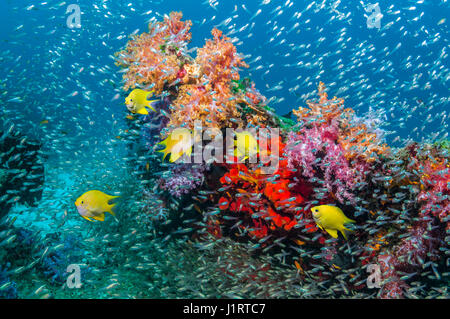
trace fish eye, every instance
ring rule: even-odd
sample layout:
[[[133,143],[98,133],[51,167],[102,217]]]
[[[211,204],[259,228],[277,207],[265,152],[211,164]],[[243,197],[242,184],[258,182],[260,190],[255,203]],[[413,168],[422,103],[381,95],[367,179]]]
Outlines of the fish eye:
[[[84,201],[81,201],[81,204],[84,204]]]

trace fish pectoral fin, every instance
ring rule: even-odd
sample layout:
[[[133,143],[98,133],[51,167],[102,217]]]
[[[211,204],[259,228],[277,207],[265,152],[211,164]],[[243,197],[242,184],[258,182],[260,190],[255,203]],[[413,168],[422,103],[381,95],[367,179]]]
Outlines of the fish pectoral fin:
[[[98,221],[104,221],[105,217],[105,215],[103,212],[102,214],[95,216],[91,217],[94,219]]]
[[[324,230],[334,238],[338,238],[337,230],[331,229],[324,228],[326,229]]]

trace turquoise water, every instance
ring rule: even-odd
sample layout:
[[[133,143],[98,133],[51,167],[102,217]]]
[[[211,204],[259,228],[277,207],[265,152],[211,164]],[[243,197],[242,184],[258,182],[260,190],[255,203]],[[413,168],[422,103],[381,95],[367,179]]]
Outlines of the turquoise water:
[[[448,298],[448,213],[450,209],[448,118],[448,28],[449,4],[445,1],[378,1],[380,13],[376,16],[363,1],[232,1],[101,1],[4,1],[0,5],[1,36],[1,126],[0,298],[394,298]],[[256,165],[246,162],[248,171],[234,177],[228,164],[197,167],[163,160],[158,143],[168,137],[174,123],[188,129],[197,117],[224,132],[226,127],[240,128],[281,127],[281,143],[290,145],[279,156],[290,163],[279,175],[259,176]],[[139,71],[160,70],[174,58],[180,71],[187,65],[201,65],[201,83],[191,76],[187,81],[160,72],[154,81],[129,72],[132,66],[146,64],[141,60],[122,64],[120,53],[138,35],[149,31],[148,26],[165,20],[172,11],[183,12],[183,21],[192,20],[190,43],[165,38],[165,48],[154,46],[167,60]],[[232,56],[242,58],[249,66],[235,65],[227,69],[241,76],[230,81],[216,66],[208,75],[205,68],[216,52],[210,49],[204,61],[195,60],[198,49],[204,46],[214,27],[222,31],[236,51]],[[84,220],[74,202],[91,189],[117,196],[114,215],[107,213],[104,221]],[[356,220],[347,241],[340,231],[335,238],[311,216],[311,208],[319,204],[338,206],[347,217]],[[135,87],[127,88],[123,77],[149,91],[154,86],[155,111],[146,116],[133,113],[125,106],[125,99]],[[345,107],[355,111],[346,119],[344,108],[338,108],[339,115],[328,121],[329,112],[299,116],[288,112],[317,102],[324,111],[334,96],[345,100]],[[381,277],[388,280],[373,289],[368,282],[368,264],[381,266]],[[80,6],[80,28],[68,26],[69,4]],[[182,89],[202,95],[207,102],[180,100]],[[71,265],[79,265],[81,287],[73,287],[73,273],[66,268]],[[329,102],[320,101],[319,81],[325,84]],[[248,92],[261,99],[258,103],[245,101]],[[221,102],[229,113],[219,122]],[[192,110],[199,106],[207,108],[204,115]],[[225,78],[214,83],[217,73]],[[215,94],[226,91],[224,99]],[[363,130],[364,138],[354,132]]]

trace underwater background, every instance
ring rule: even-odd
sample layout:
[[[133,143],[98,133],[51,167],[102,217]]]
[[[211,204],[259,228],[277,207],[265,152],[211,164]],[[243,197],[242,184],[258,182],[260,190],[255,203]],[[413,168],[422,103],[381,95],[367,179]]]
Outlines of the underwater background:
[[[449,133],[449,1],[378,1],[379,15],[368,1],[189,0],[133,1],[17,1],[0,2],[1,123],[0,256],[0,298],[448,298],[450,184]],[[176,126],[194,130],[194,119],[218,129],[280,127],[281,162],[276,173],[263,177],[255,164],[194,165],[173,163],[158,152]],[[114,212],[101,221],[85,220],[74,202],[91,189],[119,197]],[[338,206],[353,221],[350,233],[341,230],[335,239],[310,213],[318,205]],[[142,115],[131,111],[124,101],[136,87],[153,92],[153,109]],[[81,288],[67,287],[68,265],[81,266]],[[81,9],[80,27],[71,28],[68,24],[72,3]],[[377,266],[380,285],[368,286],[368,265]]]

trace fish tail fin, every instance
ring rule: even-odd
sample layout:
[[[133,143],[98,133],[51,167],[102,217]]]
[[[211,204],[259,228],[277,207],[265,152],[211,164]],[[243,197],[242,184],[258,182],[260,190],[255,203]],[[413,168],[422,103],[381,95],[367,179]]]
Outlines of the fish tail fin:
[[[343,230],[341,230],[341,232],[345,240],[348,240],[348,238],[346,234],[346,232],[343,228]]]
[[[109,205],[108,211],[107,209],[106,212],[110,213],[111,215],[115,217],[116,215],[113,209],[115,208],[116,204],[113,204]]]
[[[153,108],[152,103],[160,101],[158,100],[150,100],[149,102],[148,100],[147,107],[149,108],[154,112],[155,112],[157,111]]]
[[[163,153],[164,153],[164,155],[162,159],[164,161],[166,157],[166,156],[170,153],[165,151],[167,150],[160,150],[156,152]],[[159,144],[161,144],[160,142]]]
[[[344,240],[348,240],[348,238],[346,232],[354,232],[354,230],[346,228],[347,227],[342,227],[341,232],[343,236],[346,239]]]
[[[120,197],[121,196],[108,195],[107,199],[108,197],[107,204],[109,204],[111,200],[115,199]]]
[[[109,197],[106,208],[105,207],[105,211],[109,213],[114,216],[116,216],[114,211],[113,210],[117,204],[118,203],[111,203],[110,205],[110,201],[113,199],[121,197],[119,196],[109,196]]]

